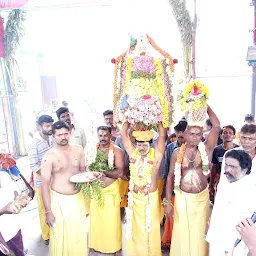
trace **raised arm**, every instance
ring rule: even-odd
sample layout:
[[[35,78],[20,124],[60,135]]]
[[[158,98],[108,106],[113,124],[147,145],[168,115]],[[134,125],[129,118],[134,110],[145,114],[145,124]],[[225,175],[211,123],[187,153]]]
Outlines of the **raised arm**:
[[[209,117],[212,124],[212,128],[208,136],[206,143],[207,149],[208,147],[209,152],[212,152],[215,147],[217,143],[218,138],[220,130],[220,123],[218,118],[209,105],[207,111]]]
[[[156,150],[157,150],[162,153],[163,156],[165,154],[165,150],[166,134],[166,129],[163,127],[162,122],[159,122],[158,125],[158,132],[159,136],[157,142],[157,146]]]
[[[103,172],[107,177],[115,179],[120,178],[124,179],[124,154],[120,148],[116,147],[115,146],[114,157],[114,163],[115,169],[113,170],[107,170]]]
[[[45,208],[46,220],[47,224],[52,228],[55,222],[55,218],[51,210],[50,190],[50,183],[53,166],[52,156],[51,155],[48,150],[48,152],[45,155],[42,162],[41,169],[42,186],[41,188],[43,201]]]
[[[129,156],[131,156],[133,153],[135,149],[135,148],[132,143],[128,134],[128,130],[130,126],[131,125],[127,122],[125,122],[122,127],[121,133],[122,139],[123,144],[125,149]]]

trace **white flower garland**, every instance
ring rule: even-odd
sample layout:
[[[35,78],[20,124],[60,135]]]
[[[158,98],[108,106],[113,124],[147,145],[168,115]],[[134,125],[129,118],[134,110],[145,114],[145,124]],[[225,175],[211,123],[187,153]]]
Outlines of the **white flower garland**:
[[[128,201],[128,206],[126,209],[126,238],[127,240],[131,240],[132,238],[132,226],[133,212],[133,208],[134,202],[133,195],[134,185],[132,180],[131,179],[129,184]],[[147,195],[148,197],[148,202],[146,208],[146,229],[149,234],[152,230],[152,209],[153,203],[152,205],[152,200],[149,200],[149,195]],[[141,156],[139,156],[135,163],[137,172],[138,173]],[[144,158],[144,168],[148,167],[147,166],[148,157]],[[150,176],[148,182],[147,187],[149,190],[152,181]]]
[[[182,164],[176,162],[175,165],[174,170],[174,174],[175,178],[174,179],[174,191],[177,192],[180,190],[180,183],[182,175],[181,174],[181,170]],[[202,151],[206,153],[205,150],[203,151],[201,146],[200,148],[200,142],[199,144],[198,149],[200,156],[201,154],[202,164],[203,164],[205,158],[206,157],[202,158],[202,154],[201,153]],[[207,158],[208,160],[208,157]]]
[[[108,155],[108,165],[110,169],[113,169],[114,165],[114,151],[110,149]]]
[[[181,173],[181,164],[179,163],[175,163],[174,172],[175,179],[174,180],[174,188],[175,192],[179,191],[180,189]]]

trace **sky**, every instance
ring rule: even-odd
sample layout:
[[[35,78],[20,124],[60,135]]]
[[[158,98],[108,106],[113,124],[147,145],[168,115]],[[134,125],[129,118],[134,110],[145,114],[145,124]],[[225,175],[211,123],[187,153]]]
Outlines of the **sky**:
[[[168,0],[109,0],[105,1],[87,1],[87,7],[75,8],[36,8],[28,9],[28,17],[26,25],[27,35],[23,48],[29,52],[29,56],[23,57],[22,69],[29,82],[30,95],[34,95],[33,99],[35,106],[39,107],[40,99],[38,73],[36,56],[38,52],[42,53],[49,73],[57,76],[58,95],[60,100],[68,100],[79,115],[84,116],[85,100],[89,103],[96,112],[101,123],[101,113],[108,108],[112,108],[113,66],[110,60],[125,51],[129,45],[129,34],[136,35],[143,33],[148,33],[160,47],[168,52],[175,58],[179,59],[179,64],[175,65],[175,73],[178,80],[183,69],[182,60],[182,48],[179,32]],[[252,44],[252,34],[248,32],[253,26],[253,8],[249,6],[250,1],[239,0],[233,1],[229,0],[221,1],[197,0],[198,23],[197,38],[197,76],[209,86],[211,95],[209,102],[220,118],[222,125],[233,124],[237,127],[241,126],[244,115],[250,112],[251,69],[247,64],[246,59],[247,47]],[[70,3],[70,1],[44,0],[43,5],[64,3]],[[30,6],[40,4],[40,0],[30,0]],[[176,105],[176,120],[180,118],[180,114]],[[193,1],[189,0],[188,5],[191,10]],[[73,2],[82,2],[82,0],[73,0]],[[98,2],[106,4],[100,7]]]

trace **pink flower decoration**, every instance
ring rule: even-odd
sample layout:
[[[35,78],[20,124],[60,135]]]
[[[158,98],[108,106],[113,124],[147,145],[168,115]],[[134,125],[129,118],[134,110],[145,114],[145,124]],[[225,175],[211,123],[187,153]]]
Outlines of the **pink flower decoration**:
[[[151,95],[144,95],[142,98],[146,100],[149,99],[151,99]]]
[[[200,89],[195,85],[194,84],[192,91],[192,95],[195,96],[199,95],[200,93]]]

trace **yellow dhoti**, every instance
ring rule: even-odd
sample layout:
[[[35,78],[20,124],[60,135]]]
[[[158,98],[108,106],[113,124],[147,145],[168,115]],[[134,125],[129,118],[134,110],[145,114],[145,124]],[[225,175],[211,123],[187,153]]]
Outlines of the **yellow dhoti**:
[[[210,214],[209,196],[208,187],[205,190],[197,194],[186,193],[181,190],[175,193],[174,214],[174,223],[171,246],[170,256],[208,256],[208,244],[205,239],[205,234]]]
[[[162,203],[162,196],[165,180],[160,178],[158,179],[157,180],[158,186],[159,198],[159,202],[160,218],[160,222],[162,222],[164,215],[164,209]]]
[[[114,253],[118,251],[122,248],[122,233],[120,211],[120,205],[119,182],[118,178],[114,183],[103,189],[103,202],[104,202],[102,206],[98,205],[96,200],[92,199],[90,205],[90,224],[89,243],[89,247],[97,251],[104,253]]]
[[[80,192],[74,195],[65,195],[57,193],[58,192],[51,191],[51,209],[56,219],[54,227],[50,229],[50,239],[49,256],[66,256],[81,255],[85,256],[88,254],[87,247],[86,219],[86,209],[82,192]]]
[[[158,190],[145,196],[144,194],[138,193],[133,193],[133,202],[134,200],[133,208],[132,231],[132,240],[126,240],[126,256],[162,256],[161,249],[160,227],[159,214],[159,195]],[[146,209],[147,205],[150,200],[152,201],[152,205],[151,224],[152,229],[151,232],[147,232],[146,225]]]
[[[124,180],[120,179],[119,180],[120,193],[121,201],[120,206],[121,208],[126,207],[127,207],[128,191],[129,185],[129,181]]]
[[[50,237],[50,229],[48,225],[46,223],[46,219],[44,203],[43,202],[41,188],[39,187],[35,187],[37,201],[38,207],[39,216],[40,224],[42,235],[43,240],[48,241]],[[41,177],[37,172],[36,175],[36,179],[41,179]]]

